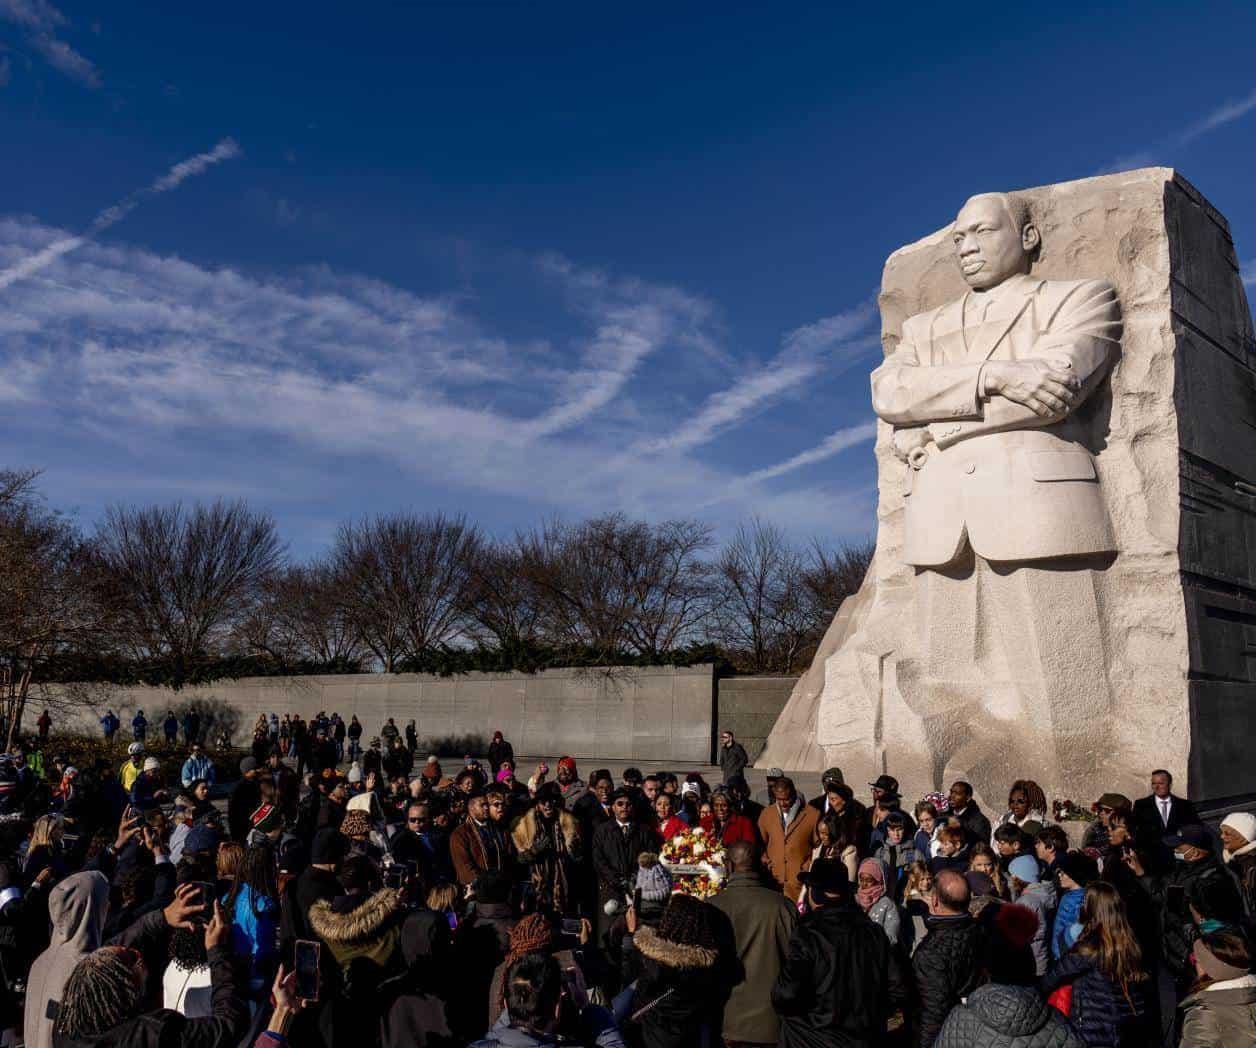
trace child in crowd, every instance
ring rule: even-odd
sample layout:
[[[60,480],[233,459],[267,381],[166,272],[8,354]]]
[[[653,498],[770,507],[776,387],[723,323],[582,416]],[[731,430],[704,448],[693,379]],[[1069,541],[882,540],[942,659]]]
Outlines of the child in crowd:
[[[1009,823],[1001,825],[995,830],[993,837],[1001,871],[1006,874],[1011,862],[1024,853],[1025,846],[1021,828]]]
[[[912,864],[920,857],[911,841],[905,841],[907,826],[906,817],[900,812],[892,812],[884,819],[885,841],[876,852],[874,857],[881,862],[890,875],[886,889],[895,902],[900,902],[908,870]]]
[[[919,857],[926,861],[932,858],[937,854],[936,841],[936,833],[938,826],[938,810],[932,802],[922,801],[916,805],[914,812],[918,827],[913,840],[914,848]]]
[[[969,859],[965,832],[959,827],[944,824],[936,832],[937,853],[930,861],[930,871],[935,879],[942,870],[952,870],[961,874],[967,872]]]

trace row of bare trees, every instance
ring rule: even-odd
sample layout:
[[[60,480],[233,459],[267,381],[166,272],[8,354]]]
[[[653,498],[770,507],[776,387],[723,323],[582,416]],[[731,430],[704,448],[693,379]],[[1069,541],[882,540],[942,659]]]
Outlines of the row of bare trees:
[[[803,667],[843,599],[859,587],[871,557],[871,545],[797,548],[779,528],[758,519],[742,526],[719,548],[709,527],[693,519],[651,523],[613,514],[575,523],[557,521],[498,540],[462,517],[397,513],[343,523],[326,554],[299,563],[288,557],[273,520],[242,502],[112,508],[88,535],[39,499],[31,473],[0,473],[0,646],[10,726],[23,705],[32,676],[87,676],[125,672],[174,685],[233,672],[373,669],[392,672],[428,664],[434,655],[493,653],[506,664],[525,665],[541,651],[596,662],[659,661],[705,648],[749,672],[795,672]]]

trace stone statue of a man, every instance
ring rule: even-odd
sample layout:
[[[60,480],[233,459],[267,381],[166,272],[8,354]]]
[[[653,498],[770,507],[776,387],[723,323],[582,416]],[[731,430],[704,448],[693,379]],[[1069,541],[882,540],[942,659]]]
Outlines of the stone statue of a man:
[[[1096,760],[1096,728],[1110,704],[1093,574],[1103,569],[1116,551],[1087,437],[1091,427],[1074,414],[1103,380],[1119,353],[1122,319],[1115,291],[1108,282],[1041,280],[1032,275],[1041,237],[1023,201],[1013,195],[985,194],[968,200],[955,221],[951,241],[968,290],[961,298],[906,320],[897,350],[872,375],[873,409],[894,428],[895,451],[908,463],[903,559],[916,568],[917,651],[898,656],[898,683],[905,702],[923,718],[936,774],[997,775],[1002,765],[1080,770]]]

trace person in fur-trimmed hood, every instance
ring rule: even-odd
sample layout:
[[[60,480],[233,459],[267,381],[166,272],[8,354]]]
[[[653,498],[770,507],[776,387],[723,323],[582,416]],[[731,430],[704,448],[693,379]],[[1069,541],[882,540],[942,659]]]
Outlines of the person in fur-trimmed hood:
[[[527,865],[535,899],[535,908],[565,914],[574,913],[577,901],[575,880],[583,853],[583,847],[578,820],[564,809],[561,791],[557,783],[546,783],[537,790],[535,806],[520,817],[511,834],[519,862]]]
[[[398,891],[380,887],[374,866],[365,856],[351,856],[342,863],[340,878],[346,894],[313,902],[308,913],[309,925],[324,945],[320,967],[321,988],[318,1007],[301,1012],[294,1025],[289,1042],[306,1046],[331,1046],[344,1043],[345,1031],[365,1029],[378,1020],[382,1005],[378,994],[385,979],[404,970],[404,960],[399,947],[405,914]]]
[[[629,927],[635,948],[643,958],[644,970],[637,987],[632,1009],[640,1016],[642,1048],[686,1048],[718,1039],[720,1011],[727,987],[720,968],[719,913],[708,904],[685,894],[673,894],[656,929],[646,925],[636,926],[635,912],[629,910]]]
[[[320,900],[312,906],[309,913],[310,926],[328,948],[342,969],[360,959],[367,960],[382,968],[387,967],[395,953],[400,933],[399,893],[390,887],[370,894],[340,896],[330,901]]]

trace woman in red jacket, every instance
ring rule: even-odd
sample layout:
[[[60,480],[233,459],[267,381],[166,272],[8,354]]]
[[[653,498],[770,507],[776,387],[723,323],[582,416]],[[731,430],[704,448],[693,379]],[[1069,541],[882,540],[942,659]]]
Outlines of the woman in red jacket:
[[[677,835],[688,831],[689,827],[684,821],[674,814],[672,794],[660,793],[656,797],[654,803],[658,832],[661,842],[666,842]]]
[[[751,843],[757,842],[757,831],[748,818],[733,812],[731,803],[726,792],[721,789],[714,792],[711,803],[715,815],[702,818],[701,825],[708,835],[718,839],[726,847],[740,841]]]

